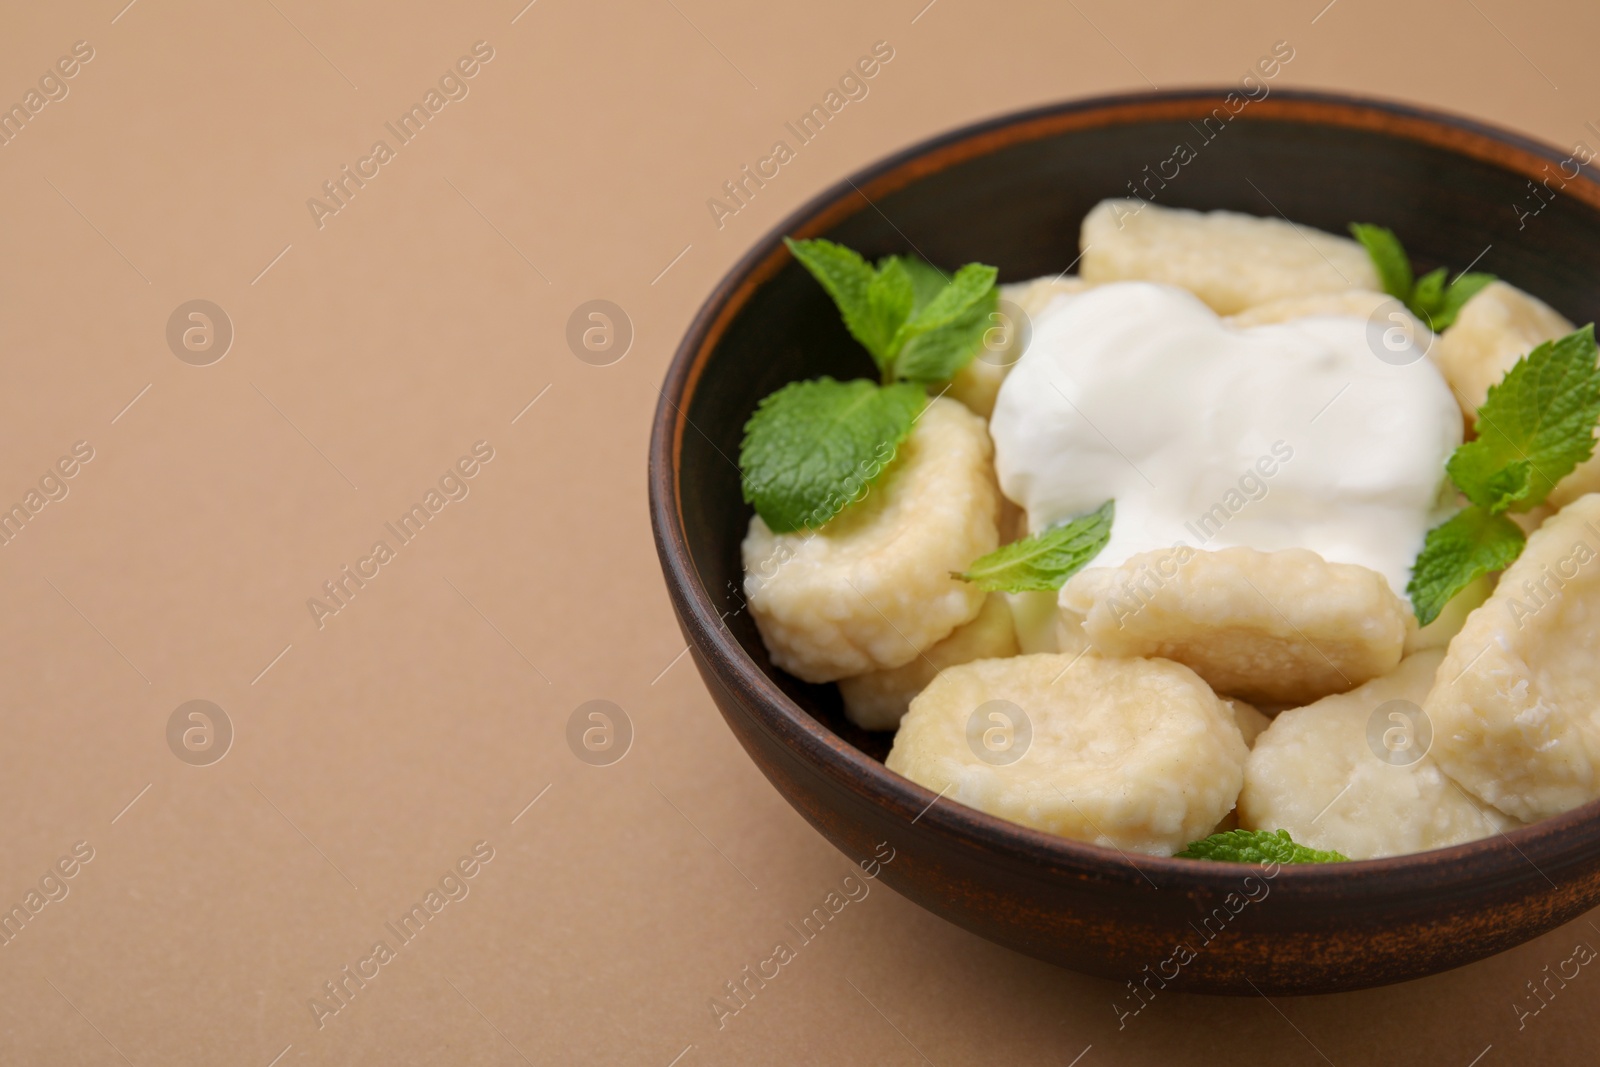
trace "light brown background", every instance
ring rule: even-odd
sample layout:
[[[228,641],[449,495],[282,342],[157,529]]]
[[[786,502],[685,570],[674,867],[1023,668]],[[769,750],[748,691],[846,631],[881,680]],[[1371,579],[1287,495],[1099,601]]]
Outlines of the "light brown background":
[[[1337,997],[1269,1002],[1164,996],[1118,1031],[1113,984],[1053,969],[971,937],[876,886],[720,1031],[707,1003],[837,884],[848,867],[759,777],[715,714],[672,620],[648,532],[644,466],[648,422],[669,353],[708,288],[749,244],[807,196],[884,153],[960,123],[1027,105],[1104,92],[1231,82],[1280,39],[1297,53],[1276,84],[1353,90],[1445,107],[1570,147],[1600,115],[1592,53],[1600,10],[1573,2],[1037,3],[662,0],[326,5],[304,1],[10,3],[0,35],[0,103],[20,97],[78,39],[96,56],[0,155],[0,503],[16,502],[75,440],[89,440],[97,456],[0,554],[4,727],[0,756],[0,901],[9,909],[76,840],[96,856],[0,955],[0,1062],[8,1064],[425,1064],[616,1063],[1103,1064],[1592,1062],[1600,977],[1586,972],[1519,1032],[1513,1006],[1530,980],[1600,932],[1584,920],[1513,952],[1425,982]],[[896,55],[856,102],[720,232],[704,203],[879,39]],[[496,456],[421,536],[319,631],[304,604],[480,438]],[[304,204],[479,39],[496,51],[469,89],[320,230]],[[320,1029],[308,1003],[480,839],[496,857],[394,962]],[[605,769],[583,765],[563,739],[568,714],[591,697],[617,701],[637,729],[628,757]],[[172,309],[197,296],[220,303],[237,329],[231,352],[207,368],[180,363],[163,338]],[[627,357],[605,368],[579,362],[563,339],[568,314],[593,297],[624,306],[637,333]],[[190,698],[215,700],[235,724],[233,749],[214,766],[187,767],[166,746],[167,717]]]

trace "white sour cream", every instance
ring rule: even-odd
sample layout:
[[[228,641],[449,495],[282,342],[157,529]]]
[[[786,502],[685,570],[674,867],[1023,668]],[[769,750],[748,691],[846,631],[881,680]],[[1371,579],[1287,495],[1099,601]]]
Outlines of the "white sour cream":
[[[1030,343],[1000,389],[990,427],[1001,489],[1026,510],[1032,533],[1085,513],[1114,498],[1116,511],[1110,542],[1092,565],[1114,566],[1139,553],[1183,543],[1202,548],[1311,549],[1330,561],[1363,565],[1382,574],[1401,597],[1425,533],[1453,510],[1443,467],[1462,437],[1462,417],[1447,383],[1419,348],[1404,353],[1385,346],[1380,325],[1354,316],[1319,316],[1236,330],[1184,289],[1149,283],[1124,281],[1057,298],[1033,318]]]

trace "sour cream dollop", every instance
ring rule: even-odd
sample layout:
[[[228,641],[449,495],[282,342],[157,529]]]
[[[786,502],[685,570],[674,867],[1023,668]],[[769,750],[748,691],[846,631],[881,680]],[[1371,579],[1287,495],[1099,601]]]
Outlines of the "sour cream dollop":
[[[1228,325],[1195,296],[1173,286],[1124,281],[1057,298],[1033,318],[1030,342],[1000,389],[990,427],[1001,491],[1025,509],[1033,533],[1116,501],[1111,540],[1092,566],[1114,566],[1141,552],[1183,544],[1206,549],[1244,546],[1266,551],[1305,547],[1334,562],[1359,564],[1382,574],[1401,597],[1426,533],[1452,510],[1444,463],[1462,438],[1462,416],[1446,381],[1421,349],[1433,338],[1423,329],[1415,342],[1357,316],[1327,315],[1241,329]]]

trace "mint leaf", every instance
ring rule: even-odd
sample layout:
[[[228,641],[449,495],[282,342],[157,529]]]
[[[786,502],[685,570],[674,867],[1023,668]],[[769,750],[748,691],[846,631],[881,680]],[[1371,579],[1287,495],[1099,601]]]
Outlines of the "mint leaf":
[[[993,325],[992,315],[998,308],[999,296],[991,281],[990,287],[965,311],[945,326],[909,338],[896,355],[893,371],[898,379],[929,384],[948,381],[983,347],[984,336]],[[914,320],[951,285],[951,276],[916,256],[889,256],[878,262],[879,273],[898,267],[904,269],[912,281],[914,298],[909,321]]]
[[[953,575],[986,591],[1017,592],[1055,590],[1097,555],[1108,542],[1114,514],[1114,501],[1108,501],[1096,511],[1017,542],[1003,546],[973,562],[967,572]]]
[[[867,288],[868,313],[866,326],[871,334],[873,343],[866,345],[881,368],[886,368],[895,355],[896,334],[911,314],[916,295],[911,275],[899,260],[891,260],[880,269]]]
[[[1453,324],[1467,301],[1496,279],[1495,275],[1477,272],[1458,275],[1456,279],[1445,285],[1446,269],[1441,267],[1418,279],[1407,306],[1435,332],[1441,332]]]
[[[1434,329],[1433,322],[1438,313],[1442,310],[1448,272],[1446,268],[1440,267],[1418,279],[1407,302],[1410,309],[1417,317]]]
[[[1400,241],[1392,231],[1372,224],[1352,223],[1350,232],[1366,249],[1378,275],[1383,291],[1400,299],[1414,315],[1437,333],[1453,325],[1465,303],[1495,279],[1495,275],[1480,272],[1462,273],[1446,286],[1447,269],[1438,268],[1415,280],[1409,259]]]
[[[994,327],[999,298],[998,290],[992,288],[958,317],[944,327],[911,339],[901,351],[896,361],[896,373],[902,379],[924,383],[942,382],[951,378],[983,348],[985,335]]]
[[[1519,556],[1525,542],[1524,531],[1502,513],[1508,510],[1526,511],[1543,502],[1555,484],[1594,453],[1596,423],[1600,421],[1600,370],[1593,323],[1560,339],[1541,344],[1515,364],[1490,391],[1477,413],[1478,438],[1457,448],[1447,463],[1447,473],[1472,505],[1428,533],[1406,589],[1420,624],[1432,623],[1449,600],[1483,574],[1504,569]],[[1448,310],[1456,286],[1483,288],[1482,275],[1463,275],[1442,297]]]
[[[1469,272],[1457,276],[1445,291],[1441,308],[1433,317],[1433,328],[1437,331],[1441,331],[1453,325],[1465,304],[1481,290],[1496,280],[1496,275],[1479,272]]]
[[[918,300],[912,314],[899,333],[894,372],[900,379],[928,383],[948,380],[979,351],[998,304],[998,294],[994,287],[997,270],[980,264],[968,264],[935,289],[934,278],[945,279],[942,271],[910,258],[904,262],[919,264]]]
[[[1473,503],[1495,514],[1509,509],[1526,510],[1541,504],[1556,483],[1593,454],[1595,425],[1600,419],[1600,377],[1592,323],[1559,340],[1542,343],[1510,369],[1500,383],[1491,387],[1477,417],[1478,438],[1457,448],[1446,467],[1453,481]]]
[[[850,333],[870,352],[886,383],[902,380],[930,383],[950,379],[979,349],[998,299],[994,289],[996,268],[970,263],[951,276],[914,256],[887,256],[875,268],[852,250],[822,239],[795,241],[785,237],[786,245],[833,298]]]
[[[905,269],[913,284],[914,293],[913,314],[921,310],[948,285],[951,276],[916,256],[891,256],[879,261],[878,268],[880,272],[888,268],[890,263],[897,263]]]
[[[1182,858],[1258,864],[1273,863],[1281,864],[1347,862],[1349,858],[1337,852],[1317,850],[1293,842],[1288,832],[1281,829],[1275,832],[1260,830],[1237,830],[1214,834],[1203,840],[1191,843],[1175,856]]]
[[[995,300],[995,268],[970,263],[951,277],[914,257],[888,256],[875,267],[854,251],[825,239],[785,240],[787,248],[832,297],[850,334],[868,350],[881,371],[883,388],[865,380],[842,383],[830,378],[792,384],[764,398],[746,424],[739,463],[743,495],[772,530],[779,533],[820,527],[855,499],[883,472],[927,401],[922,384],[950,378],[981,346]]]
[[[817,280],[838,306],[846,328],[872,355],[881,367],[887,358],[883,347],[900,323],[893,323],[886,337],[873,315],[867,292],[877,274],[859,254],[845,247],[823,239],[795,241],[785,237],[785,243],[793,255]]]
[[[1518,525],[1503,515],[1491,513],[1473,505],[1428,532],[1406,589],[1418,622],[1425,626],[1436,618],[1450,599],[1480,576],[1506,567],[1518,557],[1525,542],[1525,535]]]
[[[822,526],[873,483],[889,464],[928,400],[922,387],[908,384],[881,386],[866,380],[841,382],[827,377],[790,384],[764,398],[746,425],[740,455],[741,483],[744,498],[776,534]]]
[[[1411,299],[1414,282],[1409,259],[1396,235],[1389,229],[1372,224],[1352,223],[1349,231],[1366,249],[1378,275],[1383,291],[1408,303]]]
[[[973,263],[961,267],[946,286],[901,327],[906,339],[923,335],[952,324],[993,289],[998,273],[994,267]]]
[[[1533,465],[1528,459],[1517,460],[1482,478],[1478,495],[1483,498],[1479,505],[1486,507],[1491,514],[1498,514],[1509,509],[1515,504],[1526,499],[1534,490]]]

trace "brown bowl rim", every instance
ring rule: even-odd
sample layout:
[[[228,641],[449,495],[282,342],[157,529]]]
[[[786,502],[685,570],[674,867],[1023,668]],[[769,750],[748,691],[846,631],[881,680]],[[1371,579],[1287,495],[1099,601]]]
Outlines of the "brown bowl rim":
[[[805,202],[755,243],[718,282],[693,319],[669,365],[654,417],[649,452],[649,498],[653,531],[674,606],[695,650],[766,733],[859,797],[975,850],[1006,853],[1066,877],[1223,892],[1239,883],[1241,864],[1138,855],[1137,862],[1113,849],[1050,835],[956,803],[939,805],[934,792],[898,775],[837,735],[790,699],[735,641],[695,570],[682,519],[677,479],[683,436],[691,426],[685,412],[707,358],[750,295],[790,259],[782,237],[817,235],[857,212],[875,209],[875,200],[920,178],[997,148],[1077,129],[1200,116],[1221,105],[1233,88],[1200,88],[1100,96],[1025,109],[978,121],[914,143],[856,171]],[[1287,865],[1277,874],[1302,893],[1325,889],[1329,899],[1379,898],[1401,893],[1462,894],[1522,875],[1528,865],[1555,885],[1546,868],[1559,871],[1600,849],[1600,800],[1478,842],[1398,856],[1323,865]],[[1533,139],[1470,118],[1385,100],[1306,90],[1279,89],[1235,115],[1237,121],[1283,120],[1376,131],[1440,147],[1533,179],[1549,164],[1568,161],[1567,154]],[[1600,187],[1585,169],[1561,191],[1600,210]]]

